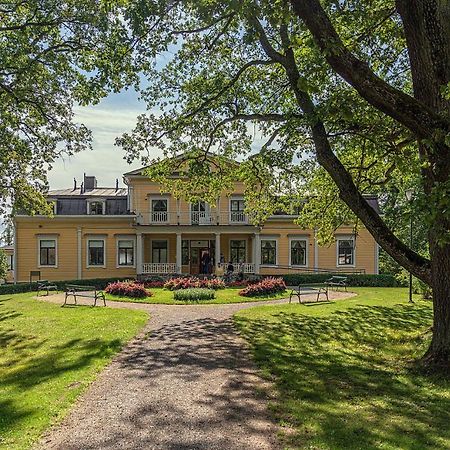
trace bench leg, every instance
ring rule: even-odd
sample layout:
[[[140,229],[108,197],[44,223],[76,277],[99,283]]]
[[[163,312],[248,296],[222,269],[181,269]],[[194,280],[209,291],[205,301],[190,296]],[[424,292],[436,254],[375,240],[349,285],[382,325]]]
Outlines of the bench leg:
[[[102,297],[104,305],[105,308],[106,306],[106,300],[104,295],[103,293]]]
[[[67,299],[68,295],[66,291],[65,295],[65,299],[63,304],[62,307],[66,305],[67,303]]]

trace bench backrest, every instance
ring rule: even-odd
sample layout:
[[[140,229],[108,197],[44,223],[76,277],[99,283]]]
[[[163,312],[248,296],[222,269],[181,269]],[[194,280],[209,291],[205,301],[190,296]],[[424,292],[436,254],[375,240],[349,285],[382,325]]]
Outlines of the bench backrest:
[[[47,280],[42,280],[38,281],[37,285],[40,286],[44,286],[48,284],[50,282]]]
[[[328,281],[334,282],[333,281],[343,282],[347,281],[347,278],[349,277],[341,276],[332,276]]]
[[[90,286],[74,285],[67,285],[66,288],[66,290],[71,291],[95,291],[98,289],[94,286]]]

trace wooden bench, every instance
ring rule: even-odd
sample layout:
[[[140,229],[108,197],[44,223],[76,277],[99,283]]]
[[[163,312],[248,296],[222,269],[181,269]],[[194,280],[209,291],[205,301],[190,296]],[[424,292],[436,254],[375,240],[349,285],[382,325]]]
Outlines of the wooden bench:
[[[75,305],[77,304],[77,297],[93,298],[94,302],[93,306],[96,306],[97,299],[102,299],[105,307],[106,305],[105,297],[103,291],[99,290],[94,286],[69,285],[66,286],[64,305],[61,306],[65,306],[67,303],[67,299],[70,295],[74,297]]]
[[[50,284],[48,280],[39,280],[37,286],[37,296],[41,295],[40,294],[40,291],[44,292],[47,291],[47,296],[49,295],[49,291],[52,290],[57,292],[55,293],[58,293],[58,289],[57,285],[53,284]]]
[[[340,288],[344,288],[346,292],[347,290],[347,277],[343,276],[333,276],[324,283],[329,287],[332,288],[334,287],[337,291]]]
[[[303,303],[302,296],[306,295],[317,294],[316,302],[318,302],[321,295],[325,295],[327,301],[329,301],[328,294],[328,287],[320,285],[311,285],[305,286],[299,285],[298,287],[292,288],[290,293],[289,300],[290,304],[293,297],[297,296],[299,303]]]

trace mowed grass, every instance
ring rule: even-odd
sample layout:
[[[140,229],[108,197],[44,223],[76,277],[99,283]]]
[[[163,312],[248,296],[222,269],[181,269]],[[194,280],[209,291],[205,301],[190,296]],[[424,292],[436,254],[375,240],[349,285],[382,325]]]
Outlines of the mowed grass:
[[[173,297],[173,291],[162,288],[150,288],[149,290],[153,295],[150,297],[140,299],[136,298],[124,297],[105,294],[107,300],[143,303],[162,304],[217,304],[238,303],[273,300],[285,298],[289,296],[288,291],[278,294],[270,295],[262,297],[243,297],[238,294],[242,288],[229,288],[216,290],[216,298],[212,300],[202,300],[197,302],[187,301],[175,301]]]
[[[77,397],[130,338],[142,328],[148,317],[146,313],[141,311],[121,310],[97,307],[62,307],[35,300],[33,293],[0,296],[0,449],[28,449],[51,424],[61,419]]]
[[[251,344],[256,361],[265,376],[274,382],[277,394],[270,408],[283,429],[281,440],[285,449],[356,449],[450,449],[450,380],[425,375],[415,369],[413,361],[421,356],[429,344],[432,319],[432,303],[418,300],[412,305],[407,303],[407,290],[395,288],[352,288],[359,296],[323,305],[275,305],[260,306],[239,312],[235,317],[236,324]]]

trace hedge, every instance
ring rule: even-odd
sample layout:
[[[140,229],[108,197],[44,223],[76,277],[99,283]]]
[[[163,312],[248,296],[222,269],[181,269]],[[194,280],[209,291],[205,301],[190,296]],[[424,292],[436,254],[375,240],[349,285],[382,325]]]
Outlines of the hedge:
[[[215,291],[211,289],[199,288],[189,288],[185,289],[174,290],[174,300],[179,301],[193,301],[208,300],[212,300],[216,297]]]
[[[295,286],[301,284],[323,283],[332,276],[346,276],[348,286],[359,287],[396,287],[400,285],[394,276],[390,274],[344,274],[340,273],[332,274],[319,273],[317,274],[287,274],[281,275],[287,286]]]
[[[64,290],[66,286],[72,284],[84,286],[94,286],[98,289],[105,289],[108,284],[113,282],[130,280],[130,277],[122,278],[115,277],[113,278],[87,279],[79,280],[71,280],[55,281],[51,281],[51,284],[57,285],[59,290]],[[38,282],[37,281],[32,283],[26,282],[14,284],[6,284],[0,286],[0,295],[7,294],[23,293],[31,291],[36,291]]]

